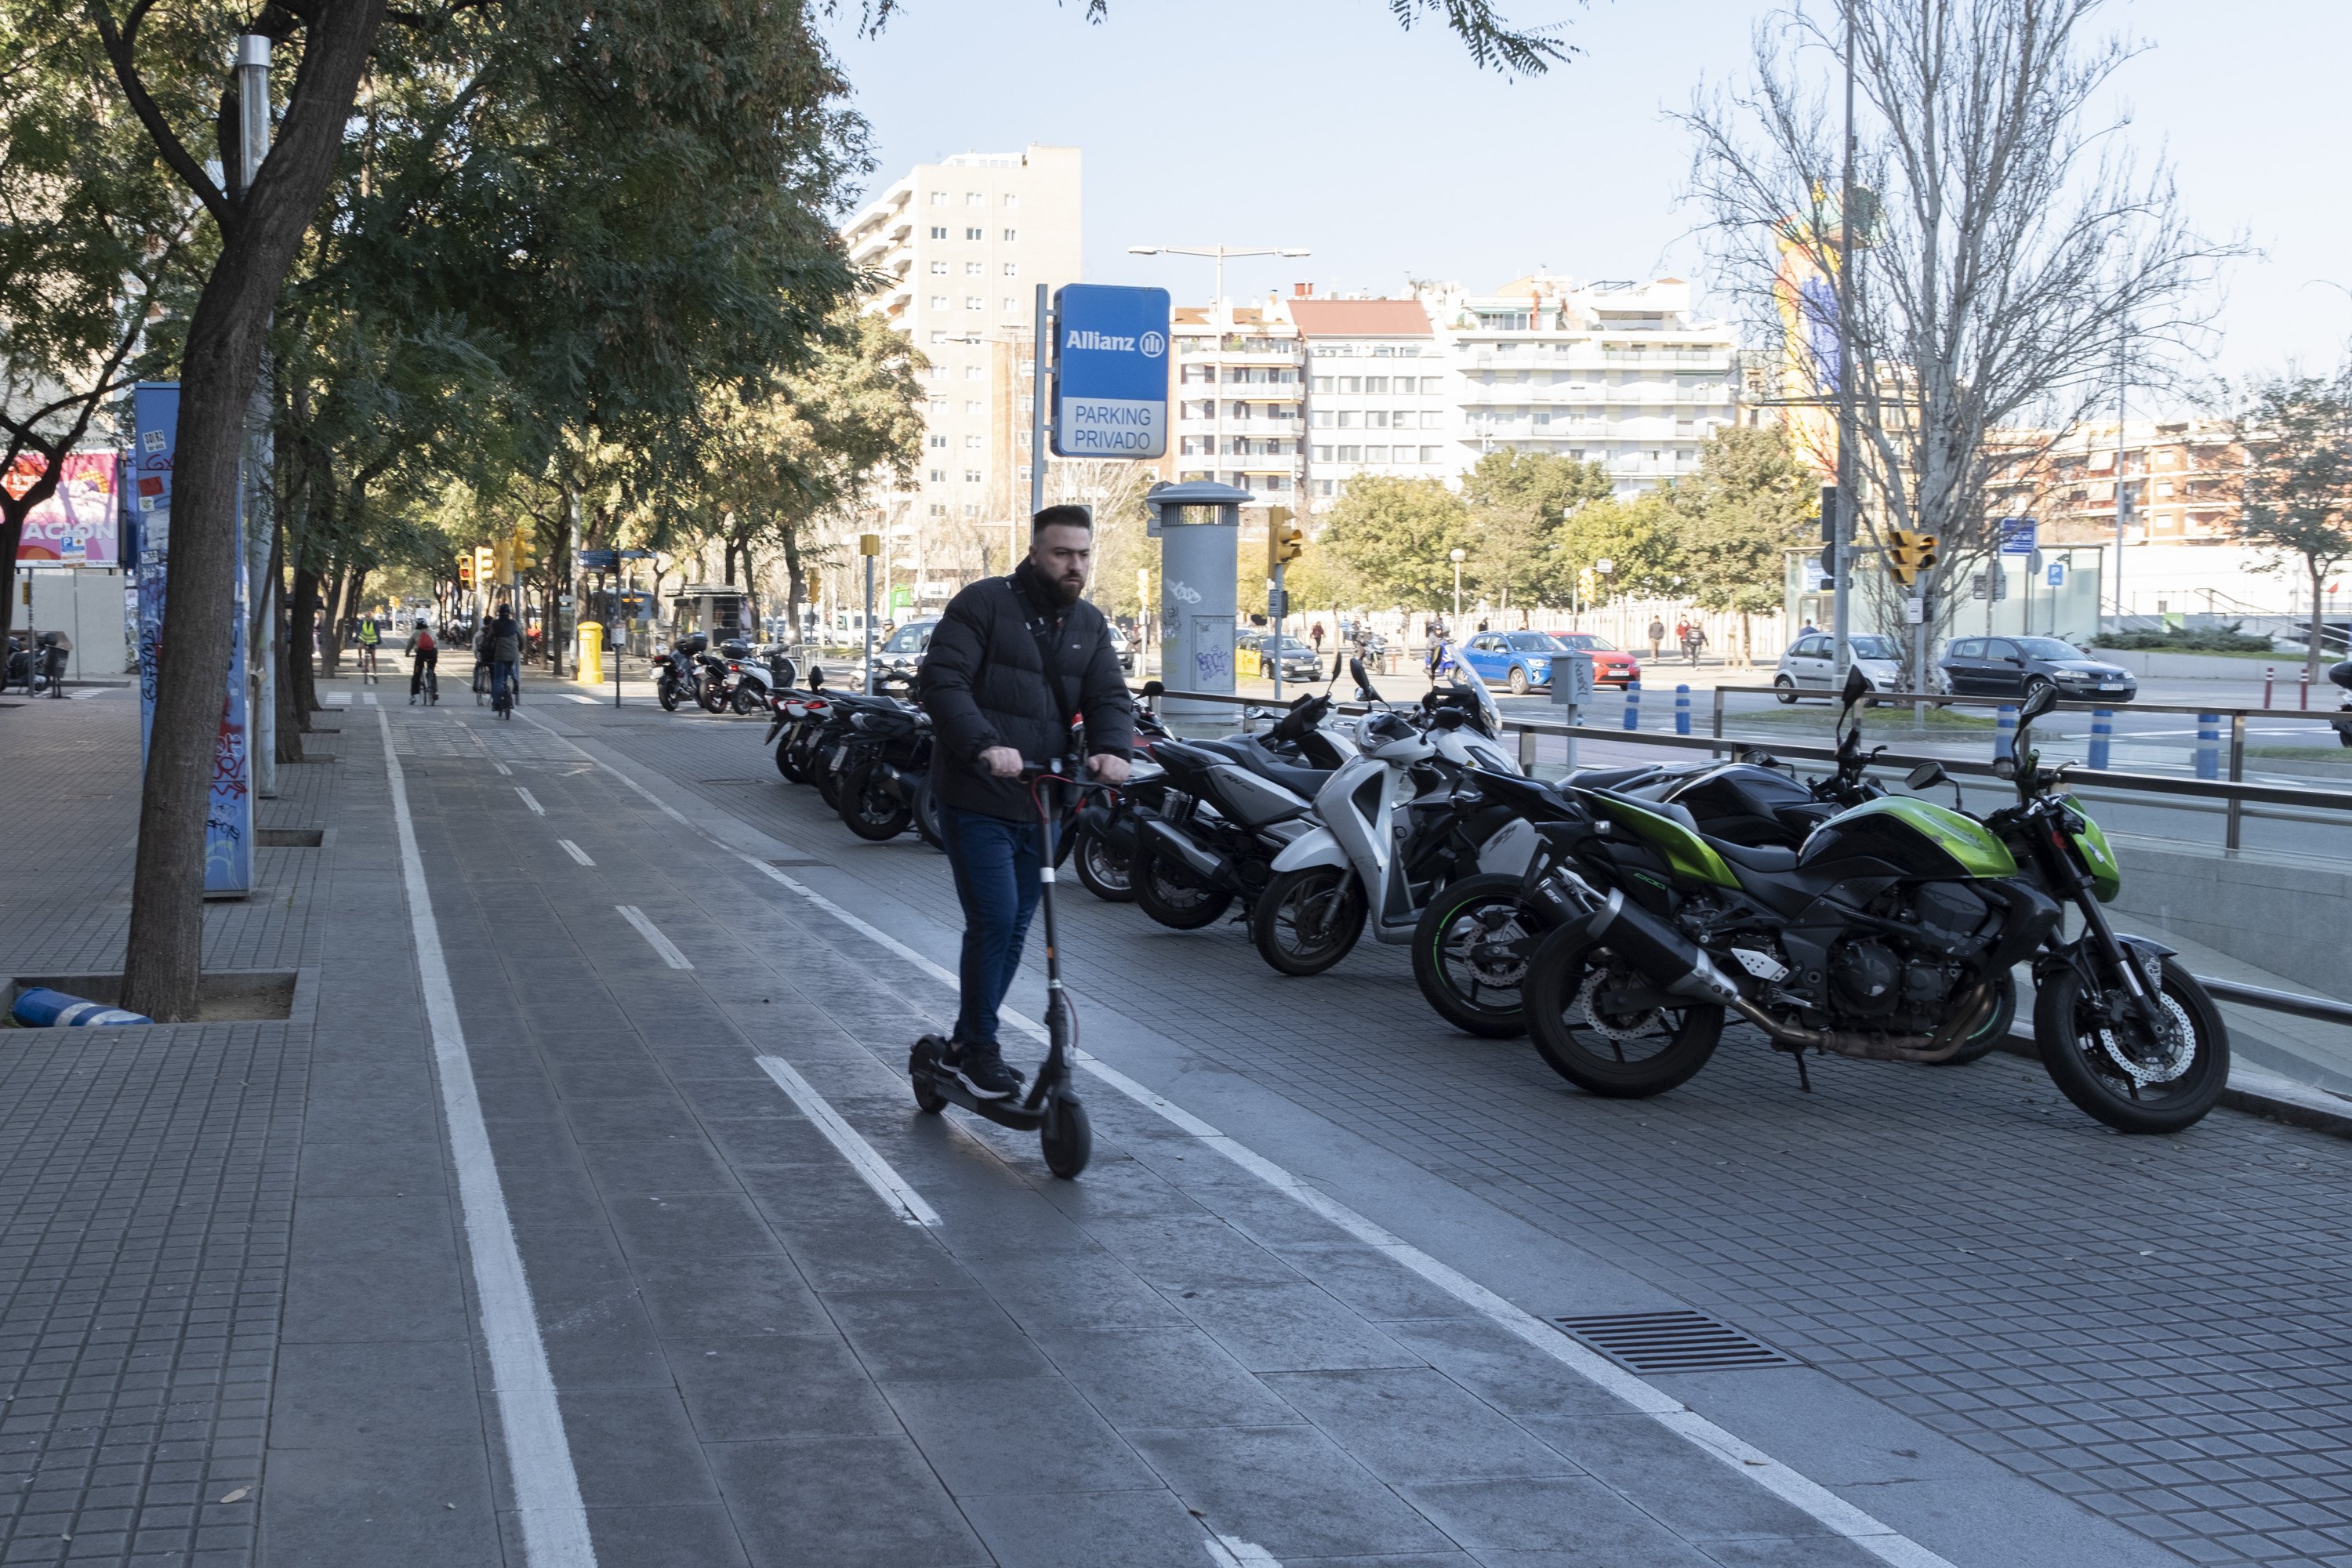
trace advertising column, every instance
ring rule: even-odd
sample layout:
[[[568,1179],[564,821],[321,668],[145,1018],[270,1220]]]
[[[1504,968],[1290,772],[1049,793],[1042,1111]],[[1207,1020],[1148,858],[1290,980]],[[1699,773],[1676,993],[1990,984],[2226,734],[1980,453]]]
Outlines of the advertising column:
[[[131,503],[137,524],[138,647],[142,705],[142,765],[153,719],[159,658],[164,651],[170,552],[172,482],[179,399],[177,383],[140,383],[134,390]],[[248,605],[247,574],[239,559],[234,609],[234,642],[216,743],[205,825],[205,894],[208,897],[243,897],[251,891],[253,823],[247,686]]]

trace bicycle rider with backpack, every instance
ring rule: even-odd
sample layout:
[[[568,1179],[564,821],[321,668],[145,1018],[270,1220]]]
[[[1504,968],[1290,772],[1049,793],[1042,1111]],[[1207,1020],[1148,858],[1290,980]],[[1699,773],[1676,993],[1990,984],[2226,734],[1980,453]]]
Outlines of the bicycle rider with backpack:
[[[437,703],[437,647],[429,622],[420,616],[405,648],[412,658],[410,704],[415,705],[422,694],[428,704]]]

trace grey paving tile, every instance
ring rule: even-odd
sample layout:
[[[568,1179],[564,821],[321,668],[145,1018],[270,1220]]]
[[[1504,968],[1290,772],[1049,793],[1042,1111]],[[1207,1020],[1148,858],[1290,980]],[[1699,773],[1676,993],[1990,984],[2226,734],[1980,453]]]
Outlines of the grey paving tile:
[[[1286,1560],[1291,1556],[1392,1553],[1448,1550],[1454,1543],[1312,1426],[1288,1426],[1130,1432],[1129,1440],[1189,1507],[1198,1510],[1212,1532],[1248,1540]]]
[[[1299,1421],[1300,1415],[1199,1328],[1183,1325],[1131,1330],[1052,1329],[1042,1331],[1039,1342],[1055,1365],[1112,1424],[1121,1428],[1266,1426]]]
[[[1311,1244],[1278,1245],[1272,1250],[1319,1287],[1369,1320],[1475,1319],[1477,1315],[1461,1301],[1414,1274],[1379,1249],[1356,1242],[1322,1242]]]
[[[588,1519],[597,1568],[736,1568],[749,1563],[730,1515],[722,1505],[590,1508]]]
[[[1034,1329],[1044,1327],[1098,1328],[1191,1327],[1191,1320],[1159,1292],[1143,1282],[1123,1261],[1102,1252],[1068,1253],[1043,1258],[982,1247],[957,1258],[1015,1319]]]
[[[790,1258],[780,1253],[670,1259],[646,1270],[640,1282],[642,1302],[657,1332],[665,1337],[726,1336],[834,1331],[832,1321]]]
[[[288,1344],[310,1342],[447,1341],[468,1332],[458,1269],[454,1258],[435,1258],[429,1260],[405,1259],[397,1268],[380,1261],[296,1263],[289,1268],[281,1337]]]
[[[1706,1557],[1726,1568],[1875,1568],[1885,1560],[1848,1540],[1815,1534],[1776,1538],[1759,1536],[1706,1541],[1700,1544]]]
[[[711,1464],[735,1524],[755,1568],[798,1568],[815,1562],[844,1568],[978,1568],[991,1558],[914,1446],[903,1436],[871,1437],[832,1437],[721,1445],[711,1449]]]
[[[1086,1494],[1057,1494],[1046,1501],[1013,1494],[958,1498],[961,1508],[1001,1568],[1202,1568],[1215,1561],[1208,1554],[1208,1532],[1173,1494],[1156,1487],[1151,1489]]]
[[[1452,1320],[1382,1322],[1380,1331],[1511,1416],[1559,1415],[1581,1410],[1612,1416],[1627,1413],[1623,1403],[1495,1324],[1483,1320]]]
[[[1705,1556],[1592,1479],[1571,1477],[1426,1484],[1403,1488],[1404,1496],[1462,1546],[1488,1562],[1512,1562],[1514,1553],[1539,1554],[1517,1562],[1605,1564],[1612,1568],[1704,1568]]]
[[[629,1257],[643,1263],[655,1264],[672,1259],[779,1252],[782,1247],[754,1205],[740,1193],[616,1196],[606,1207],[614,1227]]]
[[[1443,1374],[1426,1367],[1266,1373],[1265,1383],[1380,1478],[1393,1484],[1576,1474],[1580,1468]]]
[[[899,1420],[844,1340],[836,1333],[827,1331],[743,1337],[680,1336],[665,1341],[669,1364],[698,1435],[707,1443],[837,1435],[884,1435],[898,1431]]]
[[[399,1440],[461,1438],[479,1434],[483,1417],[481,1393],[476,1384],[474,1352],[467,1340],[286,1345],[277,1355],[268,1441],[273,1449],[323,1447],[352,1447],[395,1435]]]
[[[382,1568],[427,1563],[462,1568],[499,1568],[506,1562],[493,1510],[490,1476],[478,1441],[428,1444],[395,1440],[358,1447],[294,1448],[272,1455],[266,1486],[258,1493],[264,1526],[258,1560],[267,1568],[310,1568],[328,1563]]]
[[[1825,1534],[1825,1527],[1650,1419],[1632,1415],[1616,1417],[1524,1417],[1524,1426],[1633,1503],[1686,1537],[1701,1540],[1735,1536],[1801,1537]]]
[[[824,1293],[824,1301],[873,1376],[883,1383],[931,1380],[1026,1378],[1046,1373],[1049,1365],[1026,1335],[986,1296],[973,1289]]]
[[[1162,1291],[1246,1367],[1258,1372],[1354,1367],[1420,1365],[1422,1358],[1379,1331],[1308,1281],[1296,1279],[1285,1282],[1230,1284],[1205,1280],[1188,1289],[1163,1283]]]
[[[608,1197],[650,1194],[675,1194],[738,1191],[740,1186],[706,1140],[699,1137],[672,1137],[641,1142],[595,1143],[583,1150],[586,1165],[599,1190]]]
[[[928,1461],[957,1499],[994,1494],[1076,1493],[1159,1488],[1159,1479],[1070,1385],[1056,1376],[1004,1381],[973,1380],[885,1384],[883,1390]]]
[[[700,1444],[675,1388],[560,1390],[565,1433],[584,1503],[592,1507],[636,1508],[715,1502],[719,1500]]]

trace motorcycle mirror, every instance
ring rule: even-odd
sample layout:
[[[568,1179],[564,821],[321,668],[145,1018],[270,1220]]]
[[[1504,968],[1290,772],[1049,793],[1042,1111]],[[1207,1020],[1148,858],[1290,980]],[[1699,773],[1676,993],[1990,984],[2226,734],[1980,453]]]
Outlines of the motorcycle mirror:
[[[1924,791],[1944,781],[1947,775],[1938,763],[1931,761],[1920,764],[1908,773],[1906,780],[1906,787],[1915,792]]]
[[[1145,698],[1156,700],[1164,694],[1165,689],[1163,682],[1156,679],[1146,680],[1141,689],[1141,693]]]
[[[2044,683],[2028,696],[2020,711],[2019,723],[2021,728],[2053,710],[2059,700],[2055,689]]]
[[[1862,700],[1870,691],[1869,681],[1857,666],[1850,666],[1842,692],[1843,705],[1850,710]]]
[[[811,691],[821,690],[824,684],[824,675],[820,666],[812,665],[809,673],[809,685]]]

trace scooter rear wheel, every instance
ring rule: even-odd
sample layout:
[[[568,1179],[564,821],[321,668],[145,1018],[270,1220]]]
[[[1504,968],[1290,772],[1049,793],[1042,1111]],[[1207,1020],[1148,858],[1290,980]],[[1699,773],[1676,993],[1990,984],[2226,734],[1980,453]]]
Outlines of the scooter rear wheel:
[[[1343,867],[1318,866],[1280,873],[1271,879],[1252,910],[1250,922],[1253,942],[1265,962],[1278,972],[1294,976],[1316,975],[1332,967],[1353,950],[1362,931],[1367,908],[1356,878]]]
[[[1181,876],[1165,858],[1140,847],[1133,858],[1132,883],[1139,907],[1156,922],[1175,930],[1195,930],[1213,924],[1224,915],[1234,900],[1231,891],[1205,888]]]
[[[1115,903],[1133,902],[1136,898],[1130,858],[1118,855],[1101,837],[1089,829],[1078,830],[1073,859],[1078,880],[1097,898]]]
[[[657,683],[656,695],[660,705],[666,711],[675,712],[679,705],[678,689],[676,682],[665,679]]]
[[[1041,1150],[1050,1173],[1064,1180],[1075,1179],[1088,1164],[1092,1147],[1090,1122],[1083,1105],[1075,1099],[1064,1097],[1055,1100],[1040,1130]]]
[[[909,1079],[913,1097],[919,1111],[928,1115],[937,1115],[942,1112],[949,1101],[934,1090],[925,1079],[919,1077],[914,1077]]]

